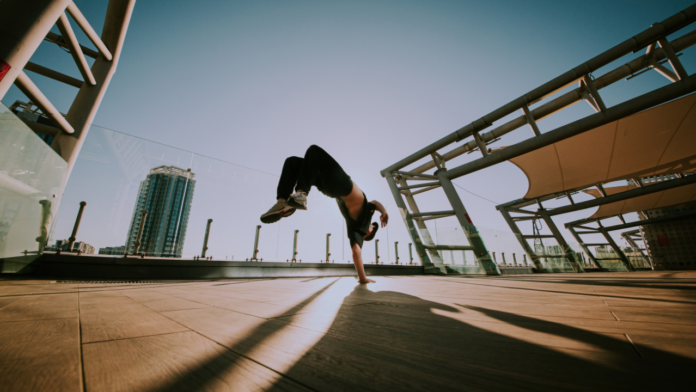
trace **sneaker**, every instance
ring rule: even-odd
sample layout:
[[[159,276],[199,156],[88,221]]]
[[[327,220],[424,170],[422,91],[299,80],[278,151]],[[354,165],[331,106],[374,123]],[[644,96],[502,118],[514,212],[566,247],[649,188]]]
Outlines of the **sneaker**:
[[[303,210],[307,210],[307,193],[303,192],[304,191],[300,191],[293,194],[289,197],[287,201],[287,205],[294,208]]]
[[[285,202],[278,202],[265,213],[260,218],[261,222],[267,224],[273,223],[279,221],[281,218],[291,216],[294,212],[295,208],[291,207]]]

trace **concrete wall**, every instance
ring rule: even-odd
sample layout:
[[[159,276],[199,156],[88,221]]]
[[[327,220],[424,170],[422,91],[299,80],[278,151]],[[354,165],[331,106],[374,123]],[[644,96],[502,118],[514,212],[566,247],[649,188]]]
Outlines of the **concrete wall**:
[[[279,262],[241,262],[197,260],[186,260],[166,258],[145,258],[147,259],[83,255],[79,256],[73,255],[47,253],[31,264],[31,273],[36,275],[58,277],[121,279],[189,279],[303,277],[357,276],[353,264],[293,263]],[[391,275],[424,275],[423,266],[405,265],[369,265],[364,266],[368,276]]]

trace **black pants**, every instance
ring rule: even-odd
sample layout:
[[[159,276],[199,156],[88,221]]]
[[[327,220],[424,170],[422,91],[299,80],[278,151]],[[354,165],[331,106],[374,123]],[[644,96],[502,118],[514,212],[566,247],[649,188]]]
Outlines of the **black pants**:
[[[312,186],[316,186],[319,191],[330,197],[335,198],[346,196],[352,191],[353,184],[351,179],[344,171],[338,163],[324,150],[316,145],[311,145],[306,152],[304,158],[296,157],[291,157],[287,158],[284,164],[277,190],[277,199],[287,199],[294,190],[301,190],[309,193]]]

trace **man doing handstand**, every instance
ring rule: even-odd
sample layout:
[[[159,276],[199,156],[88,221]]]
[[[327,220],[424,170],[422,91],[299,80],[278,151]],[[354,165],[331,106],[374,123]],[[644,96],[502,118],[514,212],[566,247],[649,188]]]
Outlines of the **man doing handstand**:
[[[364,241],[369,241],[373,239],[379,227],[376,222],[369,223],[376,209],[381,213],[381,227],[386,227],[389,217],[383,205],[375,200],[368,202],[364,193],[333,158],[320,147],[313,145],[307,149],[304,158],[296,157],[287,158],[283,167],[277,190],[277,202],[270,210],[261,216],[261,222],[266,223],[274,223],[285,217],[292,215],[296,209],[307,210],[307,196],[312,186],[316,186],[319,191],[326,195],[335,199],[346,222],[347,232],[351,247],[353,259],[360,283],[369,283],[374,281],[367,278],[362,262],[361,249]]]

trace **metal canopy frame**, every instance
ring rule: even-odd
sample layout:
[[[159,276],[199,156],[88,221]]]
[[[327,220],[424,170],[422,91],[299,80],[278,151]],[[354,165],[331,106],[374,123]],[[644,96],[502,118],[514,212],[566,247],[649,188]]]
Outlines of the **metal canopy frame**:
[[[568,228],[585,250],[589,257],[597,264],[597,259],[587,248],[588,245],[609,245],[614,251],[619,259],[629,271],[636,271],[626,256],[611,237],[608,232],[669,221],[696,215],[695,211],[690,212],[681,212],[655,218],[650,218],[644,215],[643,219],[633,222],[626,222],[624,218],[620,215],[612,216],[599,219],[584,219],[566,223],[564,227]],[[607,240],[608,244],[591,244],[583,243],[580,236],[582,234],[602,234]],[[652,262],[643,254],[642,250],[635,243],[631,236],[640,231],[639,230],[628,231],[621,235],[631,244],[633,248],[639,250],[643,258],[647,259],[650,266],[654,268]],[[602,226],[601,219],[607,219],[613,217],[619,217],[623,223],[619,225],[609,226]],[[596,223],[598,227],[591,227],[586,225]],[[584,229],[580,232],[576,229]]]
[[[637,251],[640,256],[646,264],[650,266],[651,270],[655,269],[651,259],[643,252],[647,249],[638,246],[637,241],[642,241],[645,245],[645,241],[643,237],[640,229],[635,229],[637,230],[632,230],[621,233],[621,236],[624,238],[634,251]]]
[[[696,4],[649,28],[575,68],[501,107],[381,171],[387,182],[427,273],[447,273],[425,224],[425,220],[455,215],[461,225],[479,264],[488,275],[496,275],[500,273],[457,193],[452,180],[582,133],[696,91],[696,76],[689,76],[680,62],[677,53],[696,44],[696,32],[689,33],[669,42],[666,37],[680,30],[696,21]],[[574,207],[570,194],[577,189],[532,200],[518,200],[498,207],[538,271],[545,271],[539,259],[548,256],[536,254],[531,248],[515,223],[520,220],[543,219],[564,251],[564,256],[576,272],[582,272],[583,268],[551,219],[552,213],[541,207],[541,201],[561,196],[569,199]],[[597,91],[624,79],[628,79],[653,68],[674,83],[608,108]],[[537,122],[580,101],[586,101],[596,113],[541,134]],[[452,211],[421,212],[413,196],[442,187],[451,206]],[[504,135],[525,126],[529,126],[533,134],[531,138],[496,151],[490,151],[488,146]],[[592,73],[618,59],[647,48],[646,53],[597,78],[592,77]],[[481,153],[482,157],[448,170],[445,163],[463,154],[477,150]],[[520,212],[533,215],[514,219],[509,213],[531,203],[538,203],[541,208],[535,212]],[[522,115],[485,133],[480,132],[515,111],[521,111]],[[539,103],[576,83],[578,87],[531,110],[530,105]],[[444,154],[438,151],[465,139],[470,140]],[[425,158],[430,159],[416,167],[406,168]],[[407,181],[429,181],[414,186]],[[664,66],[667,61],[672,68],[672,72]],[[426,174],[430,169],[436,169],[434,173]]]
[[[0,79],[0,98],[4,97],[13,83],[51,120],[55,127],[25,122],[34,132],[56,136],[51,146],[68,164],[68,177],[109,84],[116,70],[135,3],[135,0],[109,0],[101,38],[95,31],[74,3],[69,0],[3,0],[0,5],[0,61],[10,67],[4,78]],[[72,55],[83,81],[29,61],[43,40],[64,48]],[[61,114],[32,81],[24,70],[36,73],[80,89],[66,116]],[[67,14],[71,16],[98,50],[94,51],[79,44]],[[60,35],[50,32],[54,24],[59,28]],[[85,56],[96,59],[90,68]]]
[[[608,196],[604,189],[604,184],[600,183],[587,187],[551,194],[532,200],[522,199],[503,204],[496,207],[501,213],[539,272],[546,272],[538,259],[545,256],[532,251],[526,240],[535,236],[523,235],[516,222],[527,220],[543,219],[554,235],[544,237],[554,238],[564,251],[566,258],[575,272],[583,272],[582,266],[575,259],[575,252],[571,250],[567,243],[551,218],[553,216],[586,209],[642,196],[696,183],[696,175],[680,175],[673,179],[656,183],[649,186],[643,186]],[[626,223],[625,219],[622,214],[598,218],[588,218],[564,224],[578,242],[596,268],[602,269],[595,256],[590,251],[587,245],[608,245],[613,249],[629,271],[634,270],[627,259],[613,239],[609,234],[614,228],[602,227],[601,220],[617,217],[625,224],[621,228],[640,226],[645,223]],[[572,198],[572,194],[596,187],[602,197],[584,202],[575,202]],[[582,241],[580,234],[602,234],[606,240],[607,244],[589,244]],[[542,202],[553,199],[565,199],[569,200],[569,205],[548,209],[544,208]],[[637,183],[642,185],[653,177],[632,179]],[[521,209],[531,205],[538,205],[538,211],[531,211]],[[593,222],[599,224],[597,228],[585,226]],[[638,222],[649,222],[647,215],[641,214],[644,219]]]

